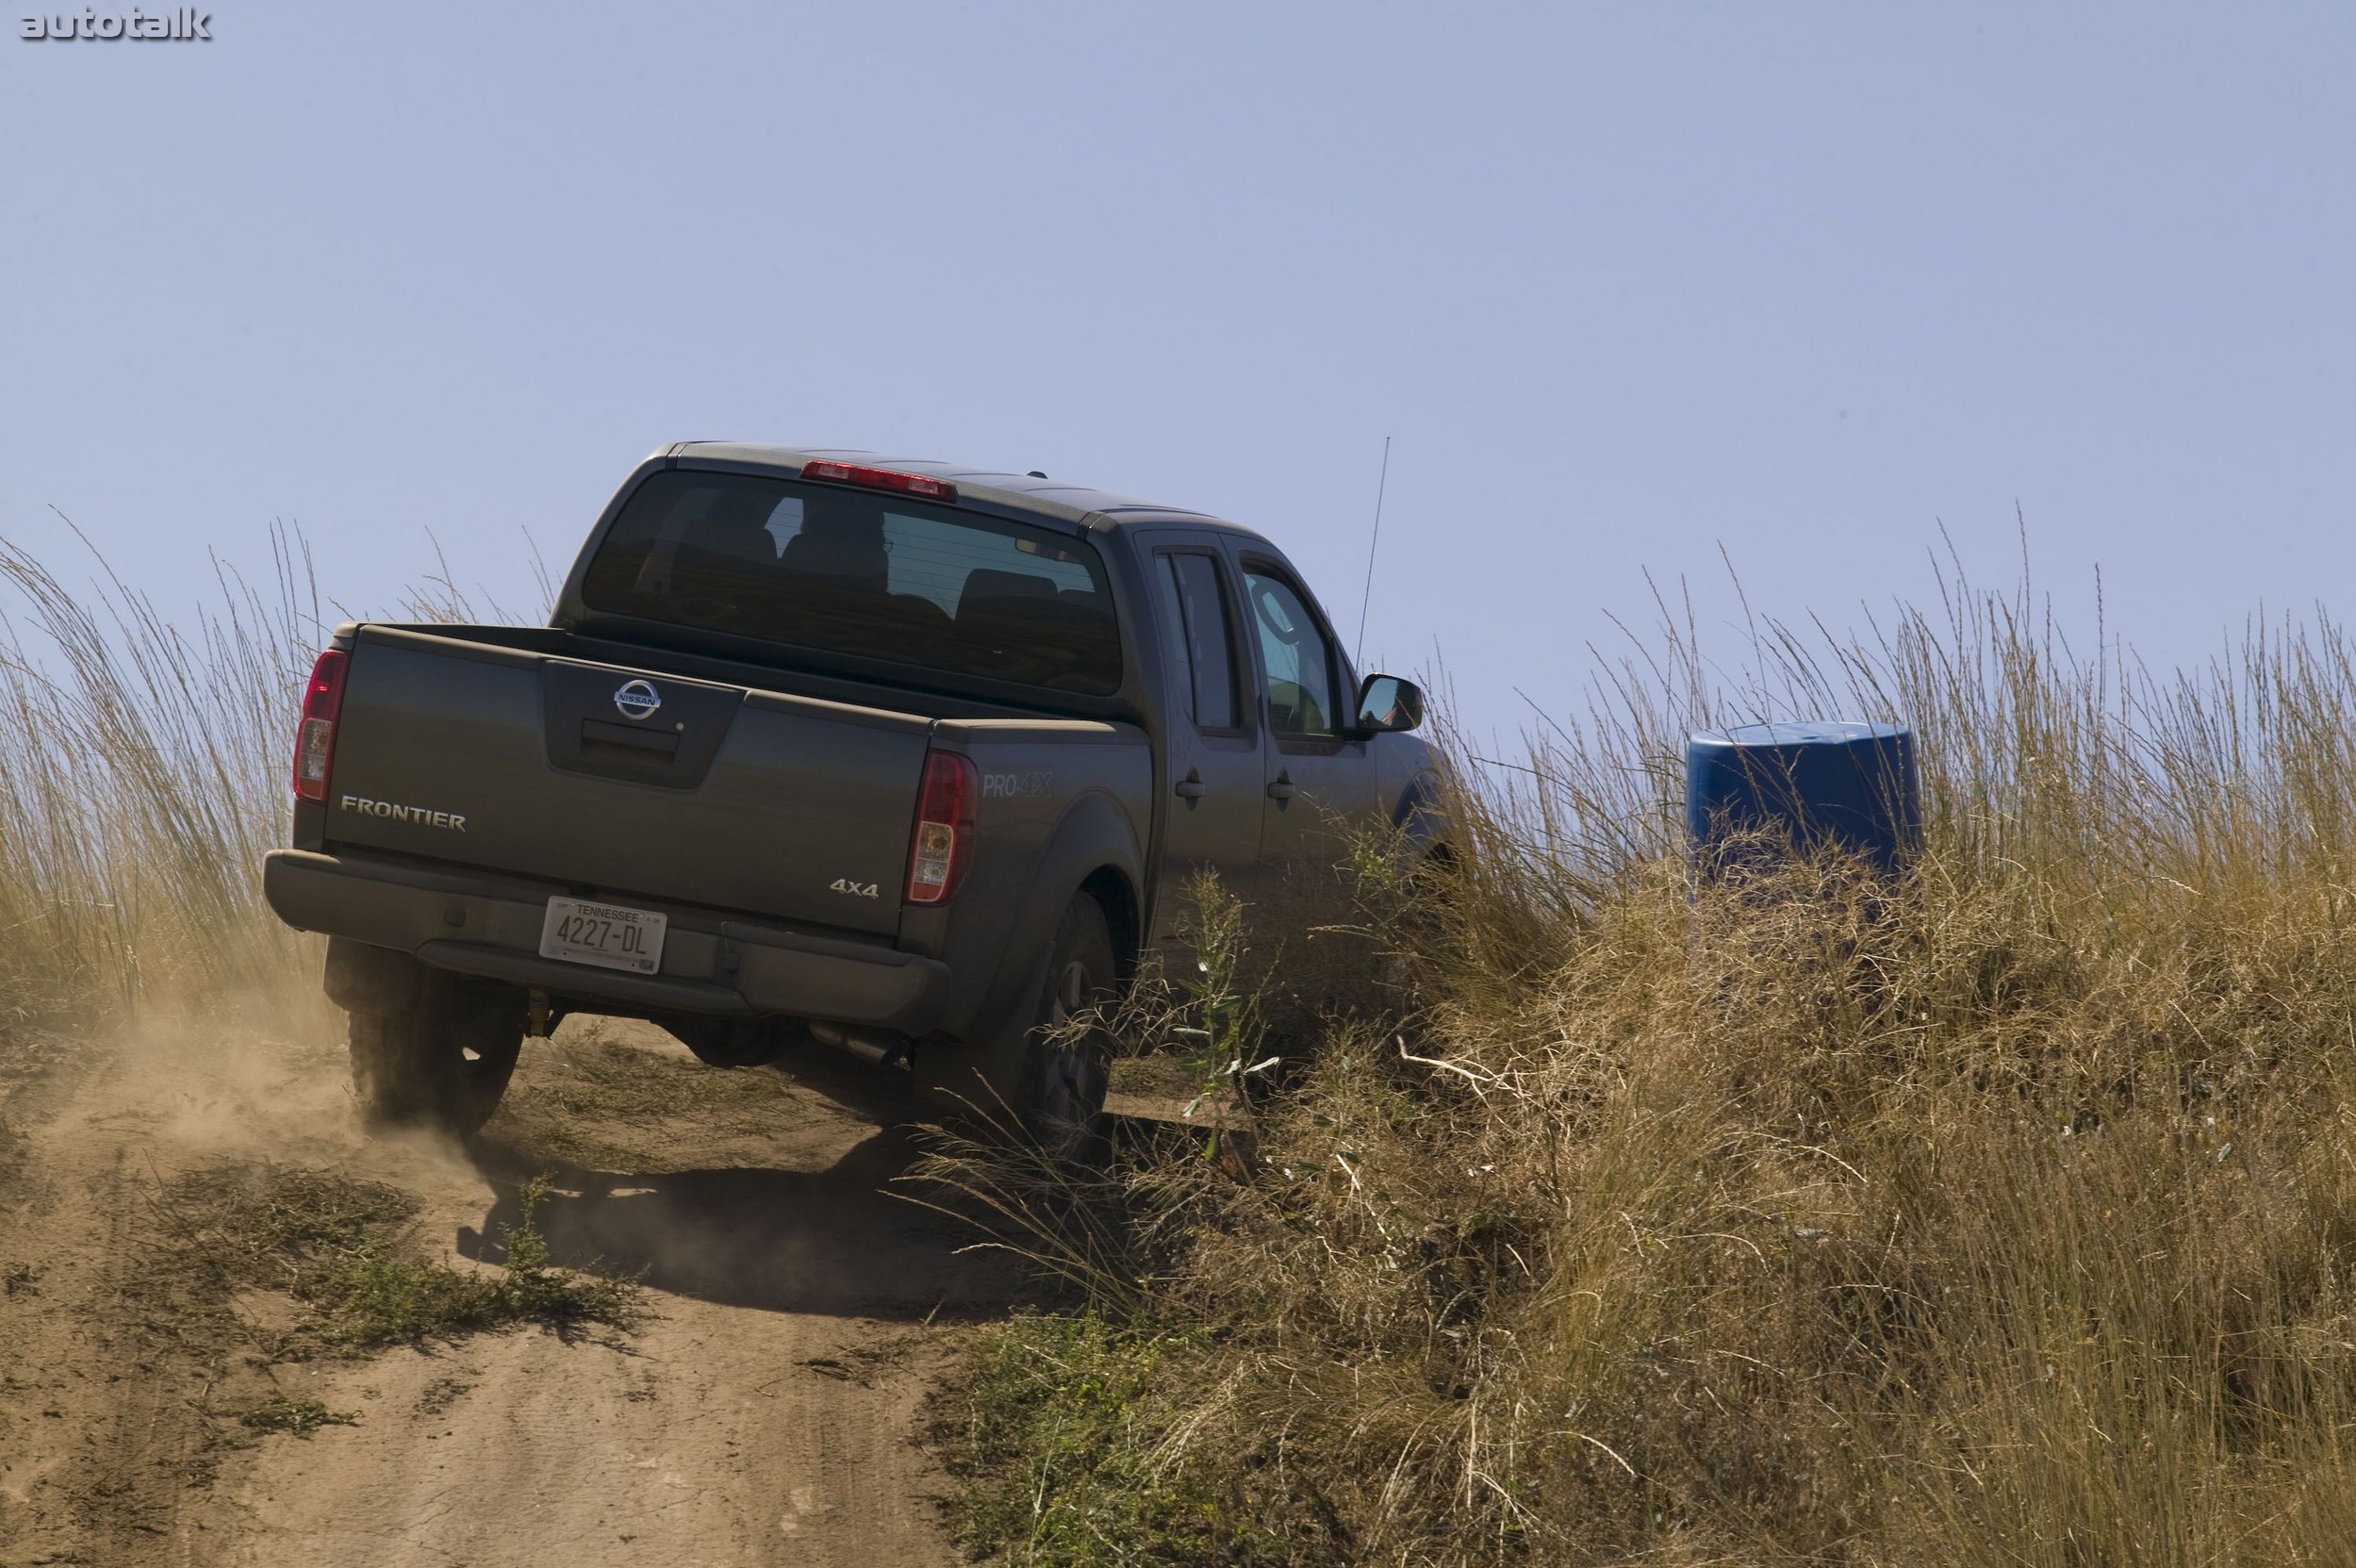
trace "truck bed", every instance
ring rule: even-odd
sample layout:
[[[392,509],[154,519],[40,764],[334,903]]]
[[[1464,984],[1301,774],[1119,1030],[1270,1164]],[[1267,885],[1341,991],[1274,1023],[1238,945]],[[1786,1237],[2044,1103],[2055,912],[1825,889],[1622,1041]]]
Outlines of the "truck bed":
[[[931,715],[770,688],[758,670],[580,637],[556,629],[360,625],[339,632],[348,661],[325,801],[298,805],[294,849],[272,855],[265,878],[271,903],[290,923],[473,974],[617,1009],[743,1017],[783,1014],[916,1034],[961,1032],[1013,1006],[1024,978],[1005,966],[1041,879],[1078,878],[1053,853],[1061,831],[1084,823],[1092,848],[1125,844],[1132,887],[1141,886],[1145,847],[1127,825],[1150,818],[1151,754],[1143,732],[1126,723],[1009,715],[949,698]],[[974,850],[957,898],[928,905],[905,898],[919,787],[930,751],[954,751],[976,768]],[[567,898],[662,917],[667,931],[659,966],[633,974],[549,958],[540,941],[552,900]]]
[[[552,878],[605,895],[670,899],[875,934],[895,933],[916,791],[932,720],[923,717],[574,658],[448,633],[364,625],[354,633],[321,846],[386,850],[499,872]],[[830,890],[836,883],[877,890],[872,897]]]

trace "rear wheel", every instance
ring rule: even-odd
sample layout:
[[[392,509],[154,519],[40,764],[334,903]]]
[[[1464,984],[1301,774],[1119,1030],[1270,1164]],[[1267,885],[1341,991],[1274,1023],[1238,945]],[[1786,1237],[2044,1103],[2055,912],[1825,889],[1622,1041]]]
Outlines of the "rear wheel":
[[[513,987],[420,966],[403,991],[351,1012],[349,1035],[354,1082],[365,1122],[372,1129],[430,1126],[463,1136],[477,1131],[495,1112],[516,1065],[527,1024],[525,997]]]
[[[1110,1073],[1110,1042],[1105,1032],[1085,1015],[1113,996],[1117,975],[1111,927],[1097,900],[1083,892],[1067,907],[1051,944],[1040,1007],[1028,1035],[1015,1107],[1027,1133],[1063,1165],[1096,1169],[1110,1159],[1110,1137],[1104,1107]]]

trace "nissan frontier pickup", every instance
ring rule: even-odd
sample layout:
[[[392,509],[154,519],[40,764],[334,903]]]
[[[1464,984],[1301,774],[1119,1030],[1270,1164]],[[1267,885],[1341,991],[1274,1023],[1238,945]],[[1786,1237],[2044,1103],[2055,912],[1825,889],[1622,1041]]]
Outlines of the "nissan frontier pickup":
[[[1358,673],[1304,579],[1264,536],[1209,516],[1051,480],[850,452],[722,443],[666,446],[631,473],[590,532],[545,628],[363,622],[339,626],[307,683],[294,751],[292,845],[267,857],[266,898],[285,922],[327,936],[324,989],[348,1013],[354,1087],[371,1120],[473,1131],[496,1108],[525,1040],[570,1012],[649,1018],[717,1065],[752,1065],[816,1039],[903,1064],[937,1098],[1001,1100],[1059,1156],[1079,1157],[1103,1135],[1104,1048],[1062,1021],[1113,993],[1148,952],[1172,949],[1189,879],[1208,868],[1244,895],[1288,862],[1331,852],[1335,822],[1387,821],[1426,846],[1443,830],[1435,755],[1416,735],[1424,698],[1406,679]]]

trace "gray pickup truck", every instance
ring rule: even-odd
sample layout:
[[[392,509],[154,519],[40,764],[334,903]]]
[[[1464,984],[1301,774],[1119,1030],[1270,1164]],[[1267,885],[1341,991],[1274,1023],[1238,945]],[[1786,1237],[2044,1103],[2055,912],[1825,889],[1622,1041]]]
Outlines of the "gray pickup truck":
[[[265,865],[268,902],[288,924],[329,936],[324,989],[350,1015],[354,1083],[370,1119],[473,1130],[496,1108],[525,1040],[572,1012],[652,1019],[716,1065],[750,1065],[814,1038],[903,1064],[936,1097],[1003,1099],[1041,1141],[1067,1155],[1100,1136],[1107,1065],[1082,1032],[1052,1026],[1116,989],[1148,950],[1169,950],[1190,874],[1208,867],[1244,894],[1286,862],[1330,852],[1336,821],[1377,818],[1434,845],[1444,818],[1415,685],[1386,674],[1359,680],[1301,577],[1262,536],[1217,519],[1045,479],[839,451],[689,442],[663,448],[628,477],[587,538],[545,628],[364,622],[340,626],[309,680],[295,748],[292,843]]]

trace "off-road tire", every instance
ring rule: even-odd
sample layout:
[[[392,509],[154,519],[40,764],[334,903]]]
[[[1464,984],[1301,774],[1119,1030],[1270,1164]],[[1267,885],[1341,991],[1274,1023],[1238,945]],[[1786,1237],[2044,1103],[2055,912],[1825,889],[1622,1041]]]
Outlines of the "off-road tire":
[[[495,1112],[515,1068],[527,1024],[525,997],[516,988],[420,966],[402,995],[350,1013],[349,1035],[353,1078],[364,1123],[372,1130],[427,1126],[463,1137],[476,1131]]]
[[[1060,1164],[1078,1170],[1100,1169],[1111,1158],[1109,1125],[1104,1107],[1110,1073],[1110,1041],[1101,1028],[1089,1028],[1075,1035],[1064,1027],[1069,1020],[1113,998],[1118,980],[1111,925],[1096,900],[1084,892],[1075,897],[1061,919],[1050,946],[1039,1003],[1027,1035],[1014,1106],[1025,1132]]]

